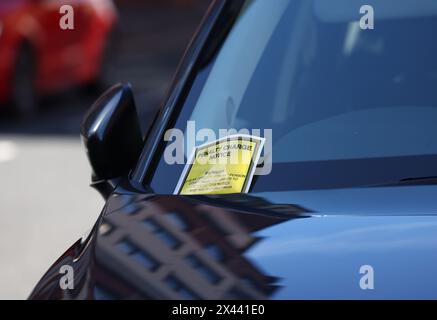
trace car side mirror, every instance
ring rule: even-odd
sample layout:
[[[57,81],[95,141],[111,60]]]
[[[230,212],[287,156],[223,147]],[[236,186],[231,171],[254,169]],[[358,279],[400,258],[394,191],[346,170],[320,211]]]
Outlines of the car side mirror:
[[[117,84],[109,89],[94,103],[86,114],[82,123],[81,130],[81,137],[85,147],[87,155],[93,171],[92,177],[93,185],[105,196],[100,187],[94,185],[124,176],[127,176],[138,160],[143,146],[143,140],[140,125],[130,84]]]

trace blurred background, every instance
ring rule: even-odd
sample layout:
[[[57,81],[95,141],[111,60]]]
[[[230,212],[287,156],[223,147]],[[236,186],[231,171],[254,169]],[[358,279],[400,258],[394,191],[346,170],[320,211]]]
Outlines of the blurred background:
[[[93,225],[104,204],[98,193],[89,187],[91,171],[79,138],[79,129],[84,112],[100,94],[114,82],[128,82],[132,84],[138,109],[144,131],[153,118],[185,48],[209,5],[211,0],[71,0],[67,2],[74,8],[74,30],[61,30],[59,9],[66,1],[56,0],[0,0],[0,299],[25,299],[48,267],[74,242]]]

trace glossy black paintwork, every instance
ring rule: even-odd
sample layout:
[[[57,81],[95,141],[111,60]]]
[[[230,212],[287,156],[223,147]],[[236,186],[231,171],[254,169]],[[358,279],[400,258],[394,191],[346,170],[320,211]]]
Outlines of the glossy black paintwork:
[[[192,197],[148,195],[120,188],[110,196],[101,217],[87,240],[75,244],[54,264],[36,287],[30,298],[35,299],[101,299],[105,298],[128,299],[178,299],[182,298],[207,299],[286,299],[295,298],[326,299],[437,298],[437,236],[437,205],[434,199],[437,186],[402,186],[393,187],[302,191],[251,195],[199,196]],[[375,271],[375,290],[362,290],[359,285],[360,275],[359,270],[361,265],[372,265]],[[71,265],[75,271],[75,290],[62,290],[59,285],[61,265]]]
[[[143,141],[138,117],[134,101],[132,90],[130,84],[117,84],[106,91],[91,107],[86,114],[82,123],[81,130],[81,136],[90,163],[93,171],[93,181],[108,180],[127,175],[137,161],[142,149]]]

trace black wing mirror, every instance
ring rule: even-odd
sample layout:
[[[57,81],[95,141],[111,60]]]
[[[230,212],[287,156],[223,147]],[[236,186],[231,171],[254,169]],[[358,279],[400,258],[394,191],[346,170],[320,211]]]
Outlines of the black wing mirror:
[[[139,120],[134,101],[132,90],[130,84],[117,84],[105,92],[91,107],[85,116],[81,128],[81,135],[93,172],[92,179],[94,188],[95,187],[105,196],[101,184],[105,185],[109,180],[128,175],[130,171],[137,162],[143,146],[143,142]]]

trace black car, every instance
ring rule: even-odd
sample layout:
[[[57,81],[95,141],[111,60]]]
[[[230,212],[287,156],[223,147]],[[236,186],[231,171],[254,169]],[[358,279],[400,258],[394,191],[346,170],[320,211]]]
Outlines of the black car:
[[[85,118],[81,132],[93,170],[92,185],[106,198],[106,205],[90,234],[73,245],[51,266],[30,295],[30,299],[374,299],[437,299],[437,287],[437,46],[434,35],[437,25],[437,5],[435,1],[391,0],[220,0],[213,3],[185,54],[157,118],[144,137],[141,132],[130,85],[115,85],[94,104]],[[182,192],[177,186],[185,183],[190,152],[211,138],[197,133],[193,148],[186,140],[181,146],[182,161],[168,162],[168,149],[177,137],[167,133],[180,132],[186,139],[194,122],[197,130],[250,129],[250,134],[264,138],[263,161],[254,161],[251,165],[255,172],[246,183],[244,192],[211,192],[206,189],[191,194]],[[214,170],[208,170],[211,180],[217,179]]]

